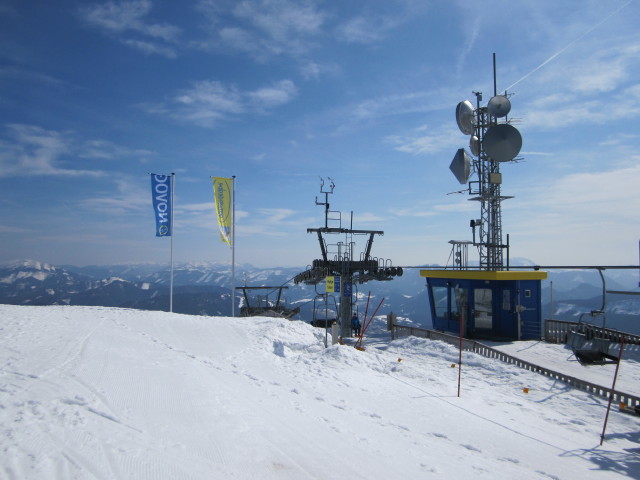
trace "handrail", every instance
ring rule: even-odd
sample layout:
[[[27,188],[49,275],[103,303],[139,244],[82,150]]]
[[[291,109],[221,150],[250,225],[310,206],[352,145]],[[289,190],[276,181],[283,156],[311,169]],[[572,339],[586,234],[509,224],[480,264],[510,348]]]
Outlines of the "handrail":
[[[626,403],[630,407],[640,406],[640,396],[633,395],[599,385],[537,365],[510,355],[476,341],[465,338],[462,343],[462,350],[471,351],[489,358],[493,358],[546,376],[565,383],[574,388],[608,399],[611,395],[614,401]],[[394,338],[401,336],[413,336],[443,341],[453,345],[459,345],[459,337],[432,330],[394,324]]]
[[[586,323],[547,319],[545,322],[545,333],[544,340],[549,343],[566,343],[569,331],[585,334],[589,338],[595,337],[607,339],[619,344],[623,338],[625,346],[636,345],[640,345],[640,335],[633,334],[622,332],[612,329],[600,327],[592,324]]]

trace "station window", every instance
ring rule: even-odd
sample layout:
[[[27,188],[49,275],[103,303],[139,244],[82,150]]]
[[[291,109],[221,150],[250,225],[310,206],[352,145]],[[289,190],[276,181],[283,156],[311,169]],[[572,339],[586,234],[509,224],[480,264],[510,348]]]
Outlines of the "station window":
[[[492,306],[492,289],[474,289],[474,326],[478,329],[493,329]]]
[[[432,288],[433,293],[433,297],[435,308],[435,314],[437,318],[441,319],[445,319],[448,308],[447,293],[448,295],[448,288],[443,286],[436,286]]]
[[[511,310],[511,291],[509,290],[503,290],[502,309],[507,311]]]
[[[452,310],[451,319],[454,320],[459,321],[463,315],[466,319],[466,314],[468,302],[468,290],[457,285],[454,289],[454,294],[455,302],[452,301]]]

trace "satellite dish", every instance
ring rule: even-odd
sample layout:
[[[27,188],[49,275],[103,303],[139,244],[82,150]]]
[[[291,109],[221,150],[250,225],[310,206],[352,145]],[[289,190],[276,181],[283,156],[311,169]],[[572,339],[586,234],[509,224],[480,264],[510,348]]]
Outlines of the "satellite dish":
[[[511,104],[509,100],[506,96],[500,95],[496,95],[489,100],[488,106],[488,110],[491,115],[498,118],[505,117],[509,113],[511,108]]]
[[[466,184],[469,178],[471,170],[471,163],[470,158],[464,149],[460,147],[457,151],[449,167],[452,172],[460,184]]]
[[[475,156],[479,156],[480,152],[480,143],[478,137],[474,135],[472,135],[470,139],[470,147],[471,153]]]
[[[462,133],[469,135],[473,134],[474,126],[474,109],[471,103],[467,100],[466,100],[459,103],[456,108],[456,119],[458,126]]]
[[[504,162],[509,161],[516,157],[520,151],[522,144],[522,139],[521,135],[517,129],[509,124],[500,124],[489,127],[484,137],[483,142],[484,151],[494,160],[500,162]]]

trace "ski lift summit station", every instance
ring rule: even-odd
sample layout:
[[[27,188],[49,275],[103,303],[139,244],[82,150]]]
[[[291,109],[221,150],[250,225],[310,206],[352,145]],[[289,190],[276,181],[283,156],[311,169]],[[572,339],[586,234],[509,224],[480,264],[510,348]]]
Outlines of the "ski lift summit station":
[[[316,196],[316,205],[324,206],[325,214],[324,226],[317,228],[308,228],[307,233],[316,233],[321,252],[321,258],[315,259],[310,267],[294,277],[294,284],[303,283],[314,286],[322,282],[326,284],[326,293],[316,295],[323,300],[326,311],[331,310],[335,313],[335,318],[321,320],[315,317],[316,307],[314,301],[314,325],[328,327],[335,322],[339,329],[339,336],[345,338],[352,337],[351,316],[357,301],[357,285],[372,281],[388,281],[403,274],[403,268],[392,266],[391,261],[372,256],[372,249],[375,236],[385,234],[380,230],[357,230],[352,228],[353,218],[351,217],[348,229],[343,225],[341,212],[330,210],[329,197],[335,187],[333,180],[329,177],[330,184],[327,188],[322,177],[320,191],[325,197],[324,202],[319,202]],[[355,243],[356,236],[363,236],[367,238],[365,247],[356,260]],[[333,305],[329,306],[329,296],[334,293],[339,295],[339,302],[333,301]],[[332,241],[327,238],[336,236],[344,238],[338,241]]]
[[[467,100],[460,102],[456,109],[456,121],[461,132],[470,136],[470,156],[463,147],[457,151],[449,167],[460,184],[466,184],[470,199],[481,203],[481,218],[470,221],[474,241],[451,241],[454,266],[450,269],[422,269],[420,275],[426,278],[433,328],[462,335],[468,338],[490,338],[500,340],[541,339],[541,280],[548,278],[545,271],[512,271],[509,267],[509,242],[504,244],[502,238],[501,202],[509,197],[501,196],[502,177],[499,164],[515,160],[522,146],[521,134],[508,120],[511,104],[507,94],[498,95],[496,91],[495,60],[494,54],[494,94],[486,106],[481,106],[482,92],[475,92],[476,106]],[[479,268],[471,269],[468,265],[468,245],[477,246],[480,259]],[[469,181],[471,174],[477,174],[477,180]],[[505,249],[507,253],[506,269],[503,256]]]

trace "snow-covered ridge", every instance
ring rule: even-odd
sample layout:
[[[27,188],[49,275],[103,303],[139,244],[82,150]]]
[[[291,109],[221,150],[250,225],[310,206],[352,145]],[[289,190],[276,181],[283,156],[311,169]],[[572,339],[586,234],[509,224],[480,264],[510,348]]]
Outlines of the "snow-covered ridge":
[[[119,277],[109,277],[105,279],[104,279],[99,282],[102,285],[109,285],[115,282],[127,282],[127,281]]]
[[[46,271],[52,272],[56,270],[54,266],[47,263],[29,259],[24,260],[14,260],[6,263],[2,265],[4,267],[17,269],[23,267],[29,269],[41,270]]]
[[[55,267],[47,263],[31,260],[16,260],[3,265],[6,267],[18,271],[6,276],[0,278],[0,283],[8,284],[25,279],[32,278],[39,281],[43,281],[57,271]]]
[[[36,280],[43,281],[51,275],[45,271],[38,271],[34,272],[26,271],[22,271],[24,272],[19,272],[0,278],[0,283],[4,283],[8,284],[13,283],[20,280],[23,280],[28,278],[32,278]]]

